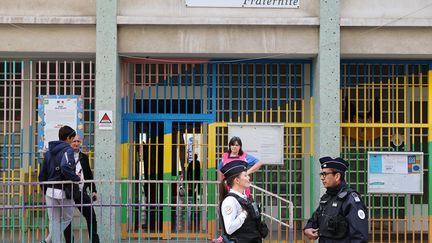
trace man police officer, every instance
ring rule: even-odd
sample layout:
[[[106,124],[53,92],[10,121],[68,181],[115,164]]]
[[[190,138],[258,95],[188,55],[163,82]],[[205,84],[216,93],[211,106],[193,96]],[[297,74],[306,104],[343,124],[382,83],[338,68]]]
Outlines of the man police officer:
[[[319,159],[321,166],[320,178],[325,188],[327,189],[325,194],[321,197],[319,206],[308,221],[304,229],[305,236],[312,240],[319,239],[319,243],[332,242],[342,242],[359,243],[368,242],[368,213],[366,208],[358,193],[349,187],[345,181],[345,172],[348,168],[348,164],[344,159],[340,158],[323,157]]]

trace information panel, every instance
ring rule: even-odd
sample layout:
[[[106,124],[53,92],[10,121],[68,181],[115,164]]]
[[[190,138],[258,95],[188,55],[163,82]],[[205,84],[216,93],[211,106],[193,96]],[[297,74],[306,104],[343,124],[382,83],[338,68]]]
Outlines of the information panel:
[[[62,126],[67,125],[76,130],[78,135],[83,139],[83,125],[82,116],[83,118],[82,99],[80,96],[54,96],[39,96],[38,113],[38,146],[40,151],[46,151],[49,141],[53,141],[58,140],[58,131]]]
[[[264,164],[272,164],[283,165],[283,147],[284,125],[280,123],[273,123],[269,124],[265,123],[228,123],[228,139],[230,139],[234,136],[238,136],[242,141],[242,147],[243,151],[256,157]]]
[[[384,193],[407,194],[423,194],[423,152],[368,152],[368,183],[367,185],[368,193]]]

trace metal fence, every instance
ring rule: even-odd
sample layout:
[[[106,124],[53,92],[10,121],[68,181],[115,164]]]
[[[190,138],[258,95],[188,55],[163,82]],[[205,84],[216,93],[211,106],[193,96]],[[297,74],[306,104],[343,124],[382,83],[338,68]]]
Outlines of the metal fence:
[[[218,186],[218,182],[210,181],[190,181],[184,182],[174,181],[134,180],[104,181],[96,180],[86,182],[94,182],[96,187],[100,188],[107,184],[115,185],[119,189],[109,195],[98,194],[98,200],[91,203],[76,202],[72,207],[80,208],[85,207],[90,207],[95,210],[98,224],[98,232],[100,236],[108,236],[114,242],[144,241],[149,242],[169,241],[196,242],[208,242],[214,240],[222,233],[218,223],[215,229],[210,229],[206,222],[209,212],[218,211],[218,204],[207,203],[207,198],[196,198],[193,193],[188,193],[199,184],[204,191],[211,184]],[[39,183],[31,182],[11,182],[1,184],[1,187],[11,187],[24,193],[25,197],[18,202],[3,203],[1,207],[0,220],[0,235],[3,242],[38,242],[46,238],[49,232],[48,225],[47,206],[45,202],[45,197],[42,193],[43,187],[52,187],[56,185],[63,188],[70,183],[60,182]],[[256,199],[262,206],[262,212],[263,218],[271,230],[265,241],[270,242],[276,241],[285,242],[293,240],[293,204],[285,199],[253,185],[253,192]],[[167,184],[178,189],[174,191],[173,201],[166,203],[161,200],[150,202],[139,200],[134,197],[137,188],[147,189]],[[76,209],[75,216],[72,225],[74,233],[75,242],[89,242],[87,225],[83,217],[78,217],[79,213]],[[126,228],[116,229],[116,222],[104,222],[108,217],[104,217],[103,213],[114,213],[117,212],[126,213],[128,220]],[[175,223],[168,232],[162,232],[162,211],[168,209]],[[62,203],[53,207],[63,208],[71,206]],[[108,223],[110,226],[108,230],[100,226]],[[284,219],[285,214],[290,215],[289,220]],[[218,220],[220,216],[214,215]],[[289,212],[284,212],[285,208]]]
[[[341,67],[341,156],[349,160],[351,165],[347,175],[347,179],[353,188],[363,195],[369,209],[371,242],[425,242],[428,238],[428,206],[430,208],[430,177],[430,155],[429,151],[430,137],[430,112],[431,78],[430,63],[420,61],[359,61],[343,61]],[[394,194],[372,194],[367,191],[367,155],[368,151],[377,151],[424,152],[424,158],[423,195]]]

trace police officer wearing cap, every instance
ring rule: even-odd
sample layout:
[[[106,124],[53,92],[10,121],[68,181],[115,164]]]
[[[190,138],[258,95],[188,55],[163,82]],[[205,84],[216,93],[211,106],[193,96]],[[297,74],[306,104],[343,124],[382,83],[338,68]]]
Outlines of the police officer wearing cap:
[[[224,183],[230,187],[229,193],[227,191],[227,187],[222,184],[221,187],[221,205],[220,210],[222,225],[224,229],[224,242],[251,243],[258,243],[262,242],[262,237],[260,231],[259,222],[261,222],[260,213],[254,202],[245,195],[245,190],[250,187],[250,183],[249,176],[247,172],[247,163],[239,160],[235,160],[223,166],[220,170],[224,176]]]
[[[305,236],[314,241],[319,238],[319,242],[342,242],[359,243],[368,242],[368,214],[367,209],[358,193],[349,188],[344,178],[345,172],[348,168],[348,164],[344,159],[340,158],[323,157],[319,160],[321,164],[321,169],[320,178],[325,188],[327,189],[325,194],[321,197],[319,206],[308,221],[304,229]]]

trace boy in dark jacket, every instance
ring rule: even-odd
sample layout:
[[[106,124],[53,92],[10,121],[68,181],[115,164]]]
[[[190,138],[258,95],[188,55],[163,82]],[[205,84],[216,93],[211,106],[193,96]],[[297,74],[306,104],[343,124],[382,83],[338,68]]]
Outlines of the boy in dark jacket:
[[[74,202],[70,195],[74,192],[71,185],[66,183],[56,184],[56,182],[63,181],[80,181],[80,176],[75,173],[75,167],[74,154],[71,146],[70,145],[76,135],[75,130],[68,126],[64,126],[60,128],[58,133],[59,139],[58,141],[50,141],[48,144],[48,150],[45,154],[43,164],[42,162],[39,178],[39,182],[54,182],[51,184],[43,184],[43,190],[45,193],[45,200],[47,207],[49,222],[49,231],[51,235],[53,243],[61,243],[61,232],[69,225],[72,220],[74,209]],[[69,237],[65,237],[66,242],[71,242]]]

